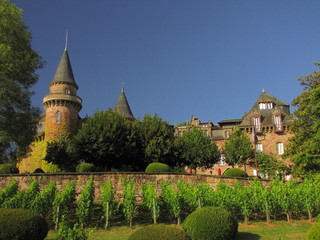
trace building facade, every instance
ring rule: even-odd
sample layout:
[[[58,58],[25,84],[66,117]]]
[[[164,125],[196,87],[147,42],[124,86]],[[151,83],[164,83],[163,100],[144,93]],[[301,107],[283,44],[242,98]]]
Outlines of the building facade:
[[[233,129],[237,126],[247,133],[252,142],[254,150],[257,152],[265,152],[273,155],[278,159],[289,165],[291,161],[283,159],[283,155],[285,151],[288,140],[294,135],[290,131],[290,126],[293,120],[290,114],[290,105],[264,91],[263,91],[249,112],[244,114],[243,118],[223,120],[216,125],[209,121],[205,123],[201,123],[201,121],[193,116],[190,118],[192,119],[185,124],[174,127],[176,136],[182,136],[185,131],[189,131],[194,128],[200,129],[217,144],[220,150],[228,139]],[[223,155],[220,162],[214,165],[213,169],[204,170],[198,169],[197,171],[201,173],[214,174],[214,175],[222,173],[230,167],[226,162]],[[246,168],[247,173],[252,176],[258,174],[255,168],[246,167]],[[244,169],[244,166],[235,166],[243,169]]]

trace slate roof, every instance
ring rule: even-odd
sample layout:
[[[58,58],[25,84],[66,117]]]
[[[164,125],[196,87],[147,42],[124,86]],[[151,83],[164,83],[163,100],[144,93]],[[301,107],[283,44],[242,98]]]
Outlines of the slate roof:
[[[251,126],[253,117],[255,114],[259,114],[261,117],[261,124],[265,126],[268,125],[273,125],[274,123],[274,115],[276,114],[280,114],[282,118],[282,124],[285,125],[289,125],[291,124],[293,120],[290,114],[290,111],[289,104],[265,92],[262,92],[258,99],[251,109],[250,112],[244,115],[243,120],[240,126]],[[261,103],[273,103],[273,108],[271,109],[260,109],[259,104]]]
[[[125,119],[130,120],[135,120],[135,119],[133,115],[128,102],[126,96],[124,92],[124,89],[122,88],[120,95],[115,106],[115,111],[117,112],[125,118]]]
[[[63,54],[60,61],[55,74],[50,84],[51,85],[55,83],[63,83],[70,84],[74,86],[78,89],[78,86],[75,81],[71,65],[67,50],[64,50]]]

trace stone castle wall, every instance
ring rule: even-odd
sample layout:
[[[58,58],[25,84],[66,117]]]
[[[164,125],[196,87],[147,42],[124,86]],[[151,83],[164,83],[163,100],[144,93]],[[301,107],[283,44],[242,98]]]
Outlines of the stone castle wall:
[[[99,201],[101,194],[101,188],[106,181],[111,180],[115,189],[118,200],[122,193],[122,179],[129,179],[133,178],[136,184],[136,192],[138,199],[141,194],[142,185],[149,181],[157,184],[157,187],[160,191],[160,182],[169,180],[173,181],[181,179],[191,184],[205,183],[215,189],[219,182],[231,183],[232,185],[235,181],[239,181],[246,185],[253,178],[230,178],[206,175],[189,174],[167,173],[161,174],[139,173],[111,173],[72,173],[38,174],[27,174],[5,175],[0,175],[0,190],[4,189],[10,182],[12,178],[16,179],[19,183],[20,189],[25,190],[35,178],[39,180],[41,188],[45,188],[50,182],[54,181],[60,191],[69,183],[74,180],[76,181],[76,192],[79,193],[91,177],[93,177],[95,186],[95,199]],[[266,180],[262,180],[263,184],[268,185],[270,181]]]

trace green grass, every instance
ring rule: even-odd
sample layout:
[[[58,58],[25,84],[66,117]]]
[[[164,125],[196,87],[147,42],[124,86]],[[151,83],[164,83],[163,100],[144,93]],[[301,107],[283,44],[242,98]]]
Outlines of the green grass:
[[[289,223],[282,221],[275,222],[271,224],[269,224],[262,222],[255,222],[247,225],[240,223],[238,236],[235,240],[300,240],[304,240],[306,236],[307,230],[312,226],[309,222],[305,220],[297,221],[293,223]],[[88,240],[127,240],[130,235],[135,231],[143,225],[133,227],[132,229],[126,226],[118,226],[112,227],[107,231],[100,229],[95,229]],[[51,229],[46,240],[53,240],[55,235]]]

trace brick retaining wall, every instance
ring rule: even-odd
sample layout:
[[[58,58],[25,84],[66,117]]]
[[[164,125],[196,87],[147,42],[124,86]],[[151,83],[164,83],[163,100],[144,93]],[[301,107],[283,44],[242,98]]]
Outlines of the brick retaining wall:
[[[33,179],[38,179],[41,187],[42,188],[46,187],[52,180],[56,183],[58,190],[62,190],[65,185],[74,180],[76,180],[76,192],[79,193],[84,187],[87,181],[92,177],[93,177],[95,184],[95,200],[100,199],[101,187],[106,181],[111,180],[115,189],[117,197],[120,197],[122,193],[122,185],[121,180],[131,178],[135,180],[138,197],[141,193],[141,186],[148,181],[156,183],[158,188],[161,181],[173,180],[172,181],[181,179],[190,183],[206,183],[214,189],[215,189],[219,182],[233,183],[237,180],[245,184],[252,180],[252,178],[231,178],[219,176],[191,174],[169,173],[136,173],[124,172],[126,173],[104,172],[101,173],[60,173],[18,174],[14,174],[8,175],[4,174],[0,175],[0,190],[10,183],[11,179],[14,178],[19,182],[20,189],[25,190]],[[270,184],[268,180],[261,180],[266,185]]]

